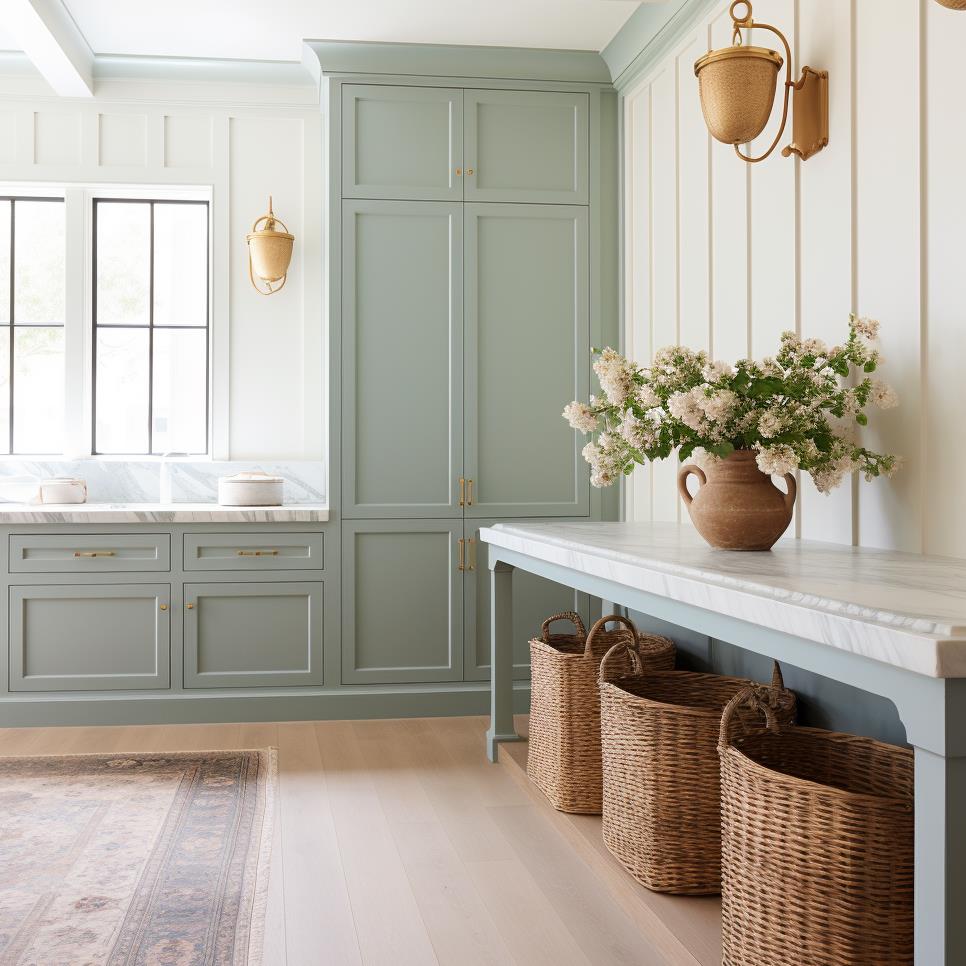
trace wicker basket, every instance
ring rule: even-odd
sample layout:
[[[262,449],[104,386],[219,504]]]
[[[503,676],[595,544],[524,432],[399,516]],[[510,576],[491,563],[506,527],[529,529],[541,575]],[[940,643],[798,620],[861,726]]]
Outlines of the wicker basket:
[[[870,739],[805,727],[782,728],[774,712],[774,697],[761,688],[736,694],[725,710],[721,724],[719,749],[722,773],[723,895],[722,906],[723,964],[736,966],[913,966],[913,879],[914,857],[913,806],[914,768],[912,751]],[[765,715],[769,727],[734,736],[733,716],[745,707]]]
[[[674,666],[675,645],[664,637],[639,634],[631,621],[616,615],[598,620],[587,636],[579,615],[566,612],[549,618],[542,625],[541,637],[530,641],[532,674],[529,728],[528,775],[558,810],[574,813],[600,814],[602,791],[598,673],[601,657],[618,642],[628,644],[635,641],[648,669],[670,669]],[[577,634],[549,635],[550,624],[558,620],[570,620],[576,627]],[[619,622],[623,627],[612,631],[605,630],[607,622]]]
[[[633,655],[633,674],[620,674],[618,664],[627,645],[619,645],[607,654],[601,666],[601,722],[604,778],[603,831],[604,844],[638,882],[655,891],[689,895],[716,894],[720,891],[720,785],[717,743],[722,710],[734,695],[755,682],[721,675],[680,671],[648,673]],[[783,688],[778,664],[774,664],[773,687]],[[757,723],[753,712],[743,712],[751,728]],[[794,696],[789,694],[789,718],[794,714]]]

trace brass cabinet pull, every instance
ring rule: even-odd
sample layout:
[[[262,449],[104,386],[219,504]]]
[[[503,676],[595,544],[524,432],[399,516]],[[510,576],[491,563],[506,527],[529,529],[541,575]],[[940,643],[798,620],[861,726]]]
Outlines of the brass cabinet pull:
[[[457,167],[455,170],[455,173],[457,177],[461,176],[463,172],[461,168]]]
[[[191,610],[194,609],[194,604],[189,602],[185,605],[187,610]]]
[[[464,572],[465,568],[465,556],[464,539],[460,538],[458,541],[458,572]]]
[[[459,507],[464,507],[466,504],[465,496],[466,492],[466,481],[463,477],[459,477],[459,499],[458,503]]]
[[[160,609],[161,611],[165,611],[168,609],[168,605],[164,603],[160,604]]]
[[[73,556],[76,558],[112,557],[116,555],[116,552],[112,550],[104,550],[100,551],[74,551]]]
[[[476,542],[474,538],[468,538],[469,550],[469,561],[467,569],[469,571],[474,571],[476,567]]]
[[[274,557],[279,555],[279,550],[275,549],[269,550],[243,550],[240,549],[235,552],[239,557],[255,557],[270,556]]]
[[[471,177],[474,173],[474,169],[472,168],[466,168],[466,174]]]
[[[467,479],[467,489],[466,506],[473,506],[473,487],[474,483],[473,479]]]

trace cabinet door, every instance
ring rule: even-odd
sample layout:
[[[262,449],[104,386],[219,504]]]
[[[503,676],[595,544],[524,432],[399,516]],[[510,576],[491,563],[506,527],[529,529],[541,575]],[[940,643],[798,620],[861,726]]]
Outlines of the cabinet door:
[[[462,679],[463,573],[458,570],[462,521],[348,521],[343,524],[343,660],[342,683],[389,683],[453,681]]]
[[[584,93],[485,90],[465,92],[465,173],[464,196],[466,201],[588,204],[589,132],[589,96]]]
[[[322,584],[317,582],[198,583],[185,585],[184,638],[184,684],[186,688],[321,685],[323,624]]]
[[[472,501],[465,514],[476,517],[583,516],[589,514],[589,473],[580,451],[586,440],[570,429],[560,413],[569,400],[587,398],[589,376],[588,277],[587,208],[573,206],[466,204],[466,299],[466,364],[465,477],[473,480]]]
[[[10,588],[10,687],[11,691],[118,690],[168,688],[170,683],[170,586],[166,584],[14,586]]]
[[[343,88],[343,123],[342,192],[345,198],[454,201],[463,198],[462,154],[462,90],[453,89],[346,84]]]
[[[458,480],[461,475],[463,400],[462,369],[462,204],[360,201],[343,203],[343,512],[346,517],[461,517]]]
[[[514,678],[528,679],[530,671],[529,639],[539,635],[542,623],[548,616],[566,611],[578,610],[586,622],[590,612],[589,596],[524,571],[516,570],[513,574],[513,632]],[[492,526],[502,521],[490,519],[466,523],[467,559],[474,569],[467,576],[465,587],[465,635],[464,680],[488,680],[490,676],[490,576],[486,545],[479,542],[479,528]]]

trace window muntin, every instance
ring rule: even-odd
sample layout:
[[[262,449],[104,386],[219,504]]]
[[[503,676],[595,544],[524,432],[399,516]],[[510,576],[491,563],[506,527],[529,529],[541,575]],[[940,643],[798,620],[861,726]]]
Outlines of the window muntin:
[[[0,454],[33,455],[60,453],[64,449],[65,419],[66,223],[64,198],[50,197],[1,196],[0,201]]]
[[[167,452],[203,454],[208,452],[209,278],[208,201],[97,198],[93,199],[93,453],[117,455],[160,454]]]

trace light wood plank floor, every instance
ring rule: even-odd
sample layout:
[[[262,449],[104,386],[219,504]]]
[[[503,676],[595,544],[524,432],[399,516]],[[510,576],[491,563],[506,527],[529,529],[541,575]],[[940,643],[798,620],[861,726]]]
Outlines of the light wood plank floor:
[[[264,966],[421,966],[434,963],[443,966],[571,966],[712,966],[720,961],[718,900],[672,898],[650,894],[628,877],[600,843],[599,818],[557,814],[525,779],[525,744],[505,746],[500,766],[489,765],[483,754],[483,717],[346,722],[308,722],[91,728],[0,729],[0,755],[192,750],[278,746],[280,774]]]

